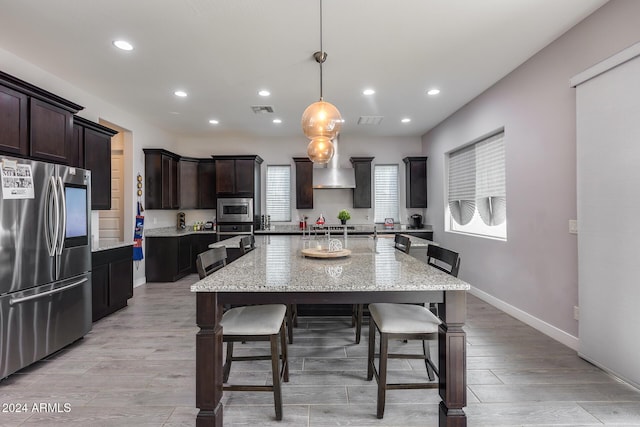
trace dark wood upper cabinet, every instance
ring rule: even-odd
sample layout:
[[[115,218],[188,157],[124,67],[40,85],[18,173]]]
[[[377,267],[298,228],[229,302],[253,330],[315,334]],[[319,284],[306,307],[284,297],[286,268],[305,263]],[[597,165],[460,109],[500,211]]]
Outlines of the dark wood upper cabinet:
[[[308,157],[294,157],[293,159],[295,163],[296,171],[295,170],[296,182],[295,186],[296,190],[296,209],[313,209],[313,163]]]
[[[353,190],[353,208],[371,208],[372,192],[372,161],[375,157],[351,157],[350,160],[354,168],[356,186]]]
[[[74,116],[74,122],[72,136],[70,140],[70,144],[67,149],[68,156],[67,157],[68,161],[68,165],[73,167],[84,168],[84,127],[76,123],[76,119]]]
[[[68,164],[69,150],[73,133],[73,115],[84,107],[81,106],[5,73],[0,71],[0,152],[40,160],[50,161],[56,163]]]
[[[145,194],[145,204],[146,209],[178,209],[178,166],[179,156],[166,150],[160,149],[143,149],[145,156],[145,173],[146,177]]]
[[[258,155],[247,155],[245,156],[211,156],[215,161],[215,176],[216,196],[230,196],[259,197],[260,189],[260,166],[263,161]]]
[[[107,210],[111,209],[111,137],[119,133],[114,130],[83,118],[75,116],[74,119],[74,128],[72,141],[77,145],[76,150],[84,156],[83,160],[75,159],[75,156],[70,157],[70,165],[74,166],[74,162],[78,162],[77,166],[91,171],[91,210]]]
[[[403,159],[405,164],[406,180],[406,208],[427,208],[427,157],[407,157]]]
[[[31,98],[30,103],[30,156],[34,158],[60,163],[68,164],[67,153],[67,149],[70,145],[70,141],[73,135],[73,114],[68,111],[37,99]]]
[[[179,209],[194,209],[198,208],[198,159],[180,158],[179,163],[178,185],[179,191],[178,195],[179,199]]]
[[[27,95],[11,89],[0,84],[0,151],[9,154],[24,156],[28,156],[28,99]]]
[[[198,207],[201,209],[216,209],[216,190],[215,161],[212,159],[200,159],[198,163]]]

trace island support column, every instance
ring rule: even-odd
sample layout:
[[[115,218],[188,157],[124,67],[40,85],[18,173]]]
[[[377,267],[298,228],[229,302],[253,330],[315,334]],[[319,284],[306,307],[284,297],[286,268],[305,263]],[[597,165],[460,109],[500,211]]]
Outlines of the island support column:
[[[467,427],[467,419],[463,409],[466,405],[466,335],[462,328],[466,320],[466,291],[445,291],[445,303],[439,305],[442,309],[441,316],[444,322],[440,327],[439,334],[439,394],[442,399],[439,409],[439,427]]]
[[[196,421],[196,427],[223,427],[223,408],[221,401],[223,389],[222,378],[222,360],[223,334],[220,322],[222,315],[222,306],[218,304],[217,292],[197,292],[196,320],[200,330],[196,336],[196,406],[199,410]]]

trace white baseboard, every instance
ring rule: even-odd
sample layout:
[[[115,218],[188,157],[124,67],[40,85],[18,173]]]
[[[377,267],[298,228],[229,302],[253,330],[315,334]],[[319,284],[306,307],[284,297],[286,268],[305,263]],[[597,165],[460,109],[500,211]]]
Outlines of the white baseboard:
[[[546,322],[493,296],[472,286],[471,285],[470,293],[488,303],[537,330],[574,350],[578,350],[579,341],[578,337],[573,336]]]
[[[142,285],[146,283],[146,277],[142,277],[135,280],[134,281],[134,285],[133,283],[134,288]]]

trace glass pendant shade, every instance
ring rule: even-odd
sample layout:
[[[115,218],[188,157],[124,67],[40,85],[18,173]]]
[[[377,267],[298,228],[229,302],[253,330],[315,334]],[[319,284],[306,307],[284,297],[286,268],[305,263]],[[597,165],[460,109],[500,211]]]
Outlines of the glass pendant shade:
[[[330,139],[326,137],[321,136],[312,139],[307,148],[307,154],[309,158],[313,163],[324,164],[328,163],[333,156],[334,152],[334,146]]]
[[[303,131],[307,138],[312,139],[319,137],[324,137],[330,140],[336,137],[341,128],[342,118],[337,108],[333,104],[321,100],[312,104],[307,107],[302,116],[302,125]]]

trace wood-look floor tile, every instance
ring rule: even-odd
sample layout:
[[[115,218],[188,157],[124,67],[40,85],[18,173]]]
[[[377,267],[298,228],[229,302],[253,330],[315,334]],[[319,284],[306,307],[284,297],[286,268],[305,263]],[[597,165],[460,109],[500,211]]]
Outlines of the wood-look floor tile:
[[[478,427],[511,427],[534,426],[562,425],[566,426],[589,425],[602,425],[600,421],[575,402],[557,402],[551,400],[543,402],[488,403],[469,404],[465,411],[467,415],[469,426]]]
[[[198,331],[195,321],[195,296],[188,288],[198,277],[192,274],[174,283],[151,283],[135,288],[129,306],[95,323],[85,338],[0,382],[0,401],[23,400],[29,402],[71,402],[70,413],[0,414],[0,425],[85,426],[137,426],[172,427],[193,426],[198,411],[195,407],[195,336]],[[577,357],[575,352],[469,294],[468,298],[467,347],[467,413],[469,426],[617,426],[640,426],[640,391],[614,379],[598,368]],[[275,422],[272,393],[227,392],[223,397],[225,426],[276,426],[280,427],[341,426],[437,426],[438,390],[393,390],[388,392],[384,420],[375,418],[377,384],[366,380],[368,329],[366,318],[360,345],[354,343],[355,334],[348,317],[301,317],[294,333],[294,344],[290,346],[290,382],[283,384],[284,420]],[[230,379],[233,384],[271,384],[270,362],[234,362]],[[419,360],[391,360],[390,380],[399,381],[421,381],[427,378],[424,363]],[[236,355],[268,354],[268,343],[236,344]],[[390,346],[395,353],[421,353],[420,342],[392,340]],[[431,343],[432,356],[437,359],[437,343]]]

